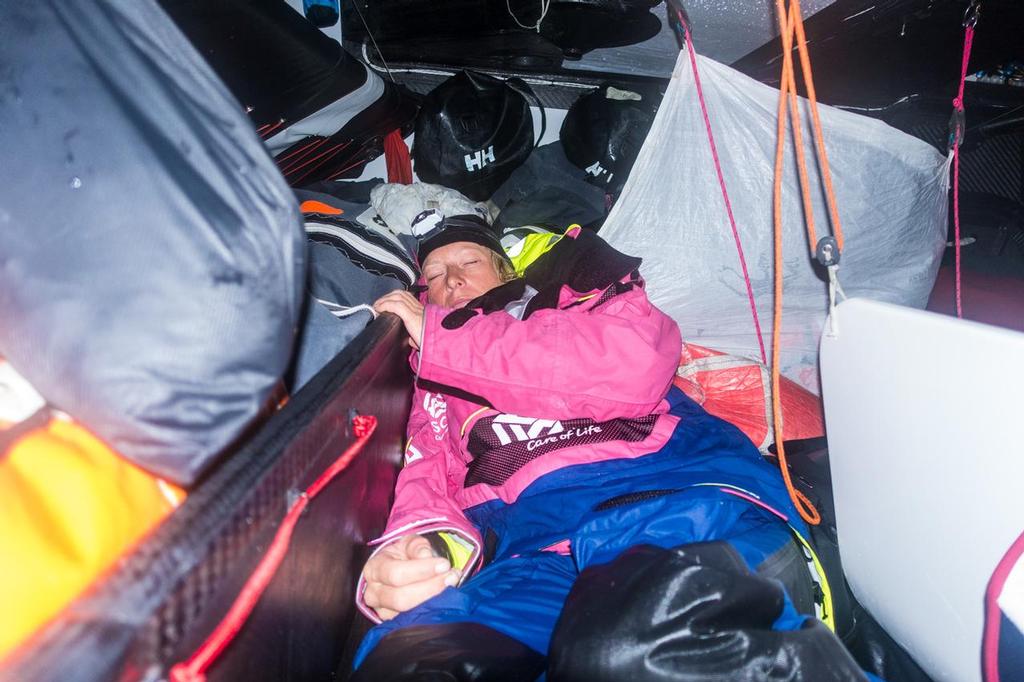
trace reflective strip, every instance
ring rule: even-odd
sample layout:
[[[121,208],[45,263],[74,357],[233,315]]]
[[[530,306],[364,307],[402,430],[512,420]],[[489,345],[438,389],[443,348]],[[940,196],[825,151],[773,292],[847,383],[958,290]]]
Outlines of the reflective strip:
[[[508,250],[509,255],[517,276],[522,276],[528,267],[551,249],[565,236],[571,231],[580,227],[574,224],[568,228],[563,234],[551,233],[539,233],[528,235]]]
[[[820,586],[823,596],[822,604],[816,604],[816,610],[819,611],[818,618],[835,633],[835,626],[832,593],[825,571],[817,555],[809,543],[791,524],[790,530],[800,543],[810,560],[808,564],[812,579]]]
[[[423,455],[410,441],[406,448],[405,457],[405,465],[408,465],[420,459],[422,459]]]
[[[414,521],[394,529],[376,539],[370,541],[368,545],[373,546],[383,544],[400,536],[416,528],[435,523],[447,522],[449,520],[444,516],[440,516]]]
[[[161,479],[155,479],[158,490],[171,507],[172,509],[176,509],[185,499],[185,493],[181,490]]]
[[[452,567],[461,571],[467,566],[474,553],[474,546],[468,543],[460,536],[454,533],[446,532],[438,532],[437,535],[445,544],[452,559]]]
[[[476,417],[482,413],[492,409],[488,407],[481,407],[468,416],[464,421],[460,429],[460,438],[465,436],[466,431],[470,422]]]
[[[0,358],[0,427],[16,424],[32,416],[45,406],[45,401],[29,382],[25,379],[6,361]]]

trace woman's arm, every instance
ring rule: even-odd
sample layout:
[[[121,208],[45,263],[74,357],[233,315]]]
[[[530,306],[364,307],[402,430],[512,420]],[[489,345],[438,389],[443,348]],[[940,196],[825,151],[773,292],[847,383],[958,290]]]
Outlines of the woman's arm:
[[[459,460],[450,453],[447,435],[447,408],[443,397],[417,390],[409,423],[409,440],[405,454],[405,465],[398,477],[394,502],[385,533],[368,544],[376,548],[362,573],[357,589],[357,605],[369,617],[377,622],[412,607],[463,579],[477,565],[481,544],[479,534],[466,518],[451,496],[451,481],[459,478],[460,473],[451,471],[459,466]],[[440,559],[432,547],[448,549]]]
[[[457,329],[445,329],[441,322],[449,310],[432,305],[426,305],[419,355],[419,377],[480,396],[501,412],[558,419],[587,417],[600,421],[618,417],[636,417],[651,413],[665,395],[678,365],[682,340],[676,323],[650,303],[641,287],[634,287],[594,309],[539,310],[524,321],[502,312],[474,316]]]

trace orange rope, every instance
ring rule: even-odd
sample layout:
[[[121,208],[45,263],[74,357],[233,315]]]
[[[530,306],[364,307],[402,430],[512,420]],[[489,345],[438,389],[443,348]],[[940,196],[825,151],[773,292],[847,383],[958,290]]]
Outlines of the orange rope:
[[[793,15],[790,26],[795,26],[798,50],[808,99],[810,103],[816,151],[818,156],[819,165],[826,191],[826,200],[833,233],[840,251],[842,251],[844,239],[836,204],[835,196],[828,158],[824,143],[808,49],[800,7],[799,0],[791,0]],[[810,246],[812,253],[815,249],[817,241],[812,239]]]
[[[780,469],[788,492],[800,516],[811,525],[820,524],[821,516],[811,501],[793,485],[787,461],[782,431],[782,416],[780,394],[780,342],[783,312],[782,209],[782,183],[786,136],[786,119],[789,112],[796,148],[796,157],[810,250],[814,254],[817,244],[809,182],[804,155],[801,119],[797,96],[792,51],[793,42],[795,37],[811,113],[814,143],[825,192],[831,227],[841,252],[843,244],[843,236],[838,214],[830,169],[824,143],[799,0],[790,0],[788,13],[782,0],[776,0],[783,54],[778,113],[777,139],[773,185],[774,315],[772,341],[772,402],[773,424]]]
[[[804,152],[802,128],[798,98],[792,62],[792,43],[793,35],[792,28],[796,18],[797,5],[790,5],[790,17],[782,25],[783,73],[782,78],[786,80],[785,88],[779,87],[782,91],[788,93],[789,103],[789,112],[791,117],[798,172],[807,230],[812,252],[817,241],[811,196],[809,189],[810,185]],[[784,120],[785,110],[784,103],[778,116]]]

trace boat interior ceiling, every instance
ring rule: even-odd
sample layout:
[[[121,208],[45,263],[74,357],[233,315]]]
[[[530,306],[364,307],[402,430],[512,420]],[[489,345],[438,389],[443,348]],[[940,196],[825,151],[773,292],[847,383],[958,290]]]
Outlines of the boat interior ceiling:
[[[537,19],[537,3],[529,0],[515,2],[464,0],[440,4],[426,0],[362,0],[342,5],[341,34],[345,47],[383,67],[384,62],[393,67],[475,68],[543,74],[641,76],[667,78],[674,67],[677,43],[662,3],[646,0],[614,1],[586,0],[553,1],[538,31],[525,30],[516,24],[516,18],[528,25]],[[966,3],[954,0],[812,0],[802,3],[807,37],[813,49],[817,92],[824,103],[880,106],[915,93],[946,95],[959,73],[959,50],[950,48],[962,41],[962,17]],[[698,52],[775,86],[778,82],[780,46],[772,2],[690,0],[684,3]],[[1015,56],[1020,40],[1000,26],[1019,25],[1024,18],[1024,4],[1011,0],[986,1],[983,21],[979,22],[972,64],[983,71]]]
[[[565,110],[582,93],[606,80],[665,83],[675,64],[679,45],[667,4],[648,0],[552,0],[537,31],[538,4],[531,0],[363,0],[341,3],[340,22],[319,31],[301,15],[300,0],[254,0],[158,0],[241,101],[258,127],[282,120],[293,121],[318,110],[356,88],[365,77],[358,59],[417,100],[451,74],[466,67],[505,76],[525,76],[544,107]],[[806,33],[814,59],[815,87],[820,101],[876,117],[945,151],[948,142],[949,104],[959,76],[965,4],[963,0],[813,0],[803,3]],[[1014,0],[986,0],[972,49],[972,72],[965,95],[969,132],[964,141],[965,189],[1024,206],[1024,178],[1012,165],[1020,160],[1023,122],[1024,88],[1014,86],[1013,65],[1020,62],[1019,34],[1001,27],[1024,25],[1024,3]],[[781,46],[771,1],[690,0],[680,4],[690,23],[697,52],[777,88]],[[409,131],[410,114],[394,101],[381,113],[381,102],[374,113]],[[349,54],[339,53],[339,40]]]

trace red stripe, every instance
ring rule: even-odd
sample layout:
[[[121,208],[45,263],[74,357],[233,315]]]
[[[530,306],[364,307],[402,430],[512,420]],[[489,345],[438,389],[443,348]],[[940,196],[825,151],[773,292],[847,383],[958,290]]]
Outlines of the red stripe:
[[[317,155],[311,158],[305,159],[296,159],[302,162],[297,165],[290,166],[286,169],[282,167],[282,173],[288,175],[296,172],[325,156],[335,153],[343,149],[349,145],[352,141],[346,141],[337,144],[321,152]],[[317,167],[307,169],[307,174]]]
[[[359,157],[354,161],[347,166],[340,169],[331,175],[326,179],[333,180],[337,178],[346,172],[356,167],[365,162],[365,160],[363,157]]]
[[[275,157],[275,161],[280,165],[284,162],[299,154],[304,154],[310,152],[318,146],[326,142],[328,138],[324,137],[316,137],[318,138],[313,138],[315,141],[300,147],[282,156]]]
[[[271,124],[265,124],[257,129],[258,135],[265,140],[284,123],[283,119]]]
[[[374,416],[357,416],[352,425],[357,439],[291,506],[276,533],[272,543],[225,616],[210,635],[186,662],[179,663],[172,667],[169,675],[171,682],[201,682],[206,679],[205,672],[227,647],[242,628],[288,552],[292,533],[309,500],[315,497],[327,484],[350,464],[363,448],[378,426]]]

